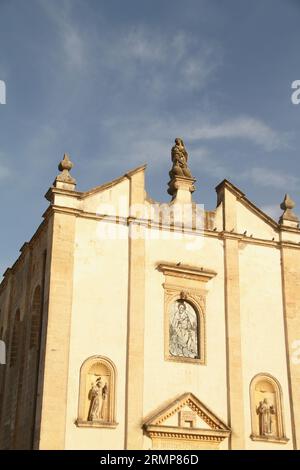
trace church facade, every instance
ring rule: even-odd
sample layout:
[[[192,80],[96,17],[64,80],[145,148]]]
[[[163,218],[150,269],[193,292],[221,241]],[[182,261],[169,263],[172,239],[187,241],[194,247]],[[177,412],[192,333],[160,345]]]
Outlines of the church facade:
[[[145,191],[145,166],[140,167],[115,180],[85,192],[79,192],[71,174],[72,164],[66,154],[59,166],[60,173],[46,195],[49,204],[40,226],[29,242],[24,244],[18,259],[5,273],[0,288],[0,339],[5,342],[7,351],[6,364],[0,366],[0,449],[252,449],[281,450],[300,449],[300,229],[291,198],[286,196],[281,206],[283,213],[278,223],[249,201],[243,192],[226,179],[216,187],[217,201],[216,210],[208,211],[191,200],[195,182],[188,165],[188,155],[181,139],[176,139],[173,148],[169,187],[170,203],[162,204],[151,199]]]

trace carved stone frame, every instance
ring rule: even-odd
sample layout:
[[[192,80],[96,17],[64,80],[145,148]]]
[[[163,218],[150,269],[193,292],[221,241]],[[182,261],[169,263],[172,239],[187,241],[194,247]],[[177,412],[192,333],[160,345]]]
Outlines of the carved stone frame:
[[[250,437],[254,441],[258,441],[278,443],[286,444],[290,440],[285,436],[285,431],[283,415],[283,406],[282,391],[281,386],[277,379],[271,375],[267,373],[259,373],[251,379],[250,388],[250,396],[251,418],[251,426],[252,432]],[[277,415],[278,436],[260,436],[258,430],[256,410],[255,395],[255,387],[258,382],[265,381],[269,382],[272,386],[274,390],[275,394],[275,399]]]
[[[78,417],[75,423],[78,427],[101,428],[114,428],[117,426],[116,417],[116,381],[117,375],[116,368],[114,364],[111,360],[106,357],[96,355],[98,356],[92,356],[85,360],[80,369],[79,397],[78,408]],[[110,389],[109,416],[109,420],[104,422],[105,421],[87,421],[85,414],[85,402],[86,398],[84,394],[86,390],[86,380],[87,374],[89,370],[95,363],[102,363],[109,369],[110,373]]]
[[[165,352],[165,359],[170,361],[181,362],[194,362],[202,364],[205,364],[206,341],[205,328],[205,303],[204,296],[199,293],[201,292],[183,290],[175,286],[164,283],[165,295],[165,304],[164,308],[165,314],[164,322]],[[197,322],[198,326],[197,331],[197,337],[199,356],[198,358],[192,358],[177,356],[171,356],[169,352],[169,317],[170,309],[173,303],[181,299],[183,299],[193,307],[197,316]]]
[[[144,433],[150,437],[152,441],[153,450],[158,449],[165,449],[156,446],[157,444],[169,441],[172,445],[172,449],[191,449],[190,444],[195,444],[194,448],[206,450],[211,449],[218,449],[221,442],[230,436],[231,432],[230,428],[222,421],[197,398],[191,393],[187,392],[178,397],[162,407],[153,414],[143,425]],[[195,427],[196,423],[194,420],[193,427],[190,428],[182,426],[180,414],[186,405],[190,408],[190,413],[201,418],[206,423],[206,427]],[[179,421],[178,426],[170,425],[166,425],[166,419],[179,413]]]
[[[204,285],[217,274],[214,271],[201,269],[185,265],[180,266],[171,264],[158,264],[158,269],[165,274],[165,282],[163,283],[164,291],[164,357],[166,361],[192,363],[206,365],[206,323],[205,319],[206,313],[206,296],[207,290]],[[199,358],[190,358],[178,356],[171,356],[169,352],[169,314],[171,306],[174,302],[181,299],[184,300],[194,308],[198,318],[198,329],[197,336],[199,348]]]

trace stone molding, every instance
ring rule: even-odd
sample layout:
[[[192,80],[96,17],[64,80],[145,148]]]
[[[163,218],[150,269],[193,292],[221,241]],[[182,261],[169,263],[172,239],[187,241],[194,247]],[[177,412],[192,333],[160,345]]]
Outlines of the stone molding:
[[[195,267],[187,265],[177,265],[169,263],[159,263],[157,269],[163,273],[165,277],[165,282],[163,283],[164,291],[164,357],[166,361],[192,363],[206,365],[206,297],[207,291],[205,287],[207,282],[211,279],[216,276],[216,272],[209,269]],[[195,358],[191,358],[182,356],[171,356],[169,352],[169,343],[170,339],[169,332],[169,319],[170,309],[173,303],[183,299],[193,307],[197,315],[198,325],[198,329],[197,336],[199,357]]]
[[[271,375],[267,373],[259,373],[251,379],[250,388],[250,395],[251,417],[251,429],[252,427],[251,439],[255,441],[273,442],[280,443],[286,443],[290,440],[285,436],[285,430],[283,414],[283,403],[282,390],[280,384],[276,378]],[[272,387],[274,391],[275,395],[276,420],[278,429],[278,433],[276,437],[275,435],[269,436],[263,436],[259,435],[258,426],[258,420],[256,412],[256,406],[255,387],[258,383],[264,381],[268,382]]]
[[[116,388],[117,374],[116,367],[110,359],[104,356],[96,355],[97,356],[92,356],[85,360],[80,369],[79,397],[78,408],[78,418],[75,423],[79,427],[89,427],[93,428],[98,427],[116,427],[118,423],[116,421]],[[109,393],[110,397],[109,402],[108,417],[108,421],[88,421],[85,415],[86,401],[86,380],[88,372],[91,368],[93,366],[98,363],[104,365],[109,370],[110,374]]]
[[[191,393],[184,393],[183,395],[172,401],[161,409],[143,424],[144,431],[152,440],[157,439],[185,440],[208,441],[215,441],[216,443],[220,443],[226,438],[230,436],[231,432],[230,428],[225,424],[197,398]],[[186,405],[210,427],[208,428],[204,428],[194,427],[190,428],[179,426],[174,426],[164,425],[164,422],[169,418],[182,410]]]
[[[173,276],[181,278],[190,279],[206,282],[216,276],[217,273],[213,270],[201,267],[196,267],[188,265],[167,263],[162,263],[158,265],[158,270],[162,272],[167,276]]]

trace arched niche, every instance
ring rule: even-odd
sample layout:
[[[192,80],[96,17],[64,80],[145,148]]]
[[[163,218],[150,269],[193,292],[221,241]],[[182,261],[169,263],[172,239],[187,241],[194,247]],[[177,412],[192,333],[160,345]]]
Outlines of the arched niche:
[[[177,357],[195,359],[200,359],[201,352],[200,351],[201,345],[200,326],[201,322],[199,309],[192,302],[187,299],[183,299],[179,298],[170,303],[169,308],[169,352],[170,356],[175,358]]]
[[[251,416],[252,430],[251,439],[257,440],[286,443],[288,440],[285,435],[282,399],[282,391],[279,382],[269,374],[264,373],[260,373],[253,378],[250,385]]]
[[[157,266],[158,271],[162,272],[164,276],[164,281],[162,285],[164,289],[164,355],[166,361],[187,362],[206,365],[206,334],[205,330],[206,326],[206,301],[208,290],[208,284],[217,274],[215,271],[201,267],[182,264],[180,261],[176,263],[159,263]],[[196,354],[193,354],[193,348],[187,347],[187,353],[174,354],[170,351],[171,331],[170,325],[172,312],[178,308],[180,301],[185,303],[188,311],[193,319],[197,318],[196,334],[197,346]],[[190,336],[195,337],[194,333],[191,334],[191,327],[186,327],[185,323],[184,326],[187,331],[186,338]]]
[[[42,308],[42,295],[41,286],[39,285],[35,288],[32,300],[31,309],[31,314],[30,337],[30,349],[39,349],[40,338],[41,332]]]
[[[166,326],[165,333],[165,355],[167,360],[182,362],[195,362],[205,364],[205,304],[202,296],[188,291],[174,292],[166,290],[165,322]]]
[[[83,363],[80,370],[80,378],[79,403],[77,425],[87,427],[114,427],[117,425],[116,420],[116,367],[110,359],[102,356],[92,356]]]

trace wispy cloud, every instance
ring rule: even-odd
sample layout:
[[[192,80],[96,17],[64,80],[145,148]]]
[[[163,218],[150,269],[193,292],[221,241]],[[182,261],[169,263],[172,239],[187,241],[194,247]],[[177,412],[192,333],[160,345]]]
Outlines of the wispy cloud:
[[[78,71],[88,72],[92,75],[97,74],[101,69],[101,77],[100,82],[111,81],[111,73],[114,73],[114,81],[119,81],[123,87],[126,82],[142,88],[145,93],[155,95],[164,93],[172,89],[178,89],[186,91],[200,90],[205,86],[222,63],[222,46],[202,40],[200,43],[198,37],[179,28],[171,35],[161,30],[154,31],[146,25],[121,27],[115,35],[107,28],[102,17],[97,18],[97,28],[94,24],[87,28],[79,27],[73,16],[72,2],[67,0],[54,4],[46,0],[41,0],[41,4],[48,17],[52,22],[60,39],[60,61],[63,68],[72,67]]]
[[[224,52],[221,45],[205,39],[199,40],[199,36],[177,27],[173,34],[162,29],[154,30],[145,25],[120,27],[117,32],[109,29],[99,8],[97,19],[97,25],[83,26],[73,14],[73,3],[69,0],[64,0],[60,3],[53,3],[43,0],[42,5],[57,31],[61,46],[58,52],[59,62],[66,82],[71,78],[73,84],[81,74],[88,78],[87,83],[81,82],[75,90],[81,90],[81,94],[90,99],[89,94],[95,93],[95,101],[111,96],[111,101],[105,110],[105,118],[101,117],[99,128],[109,141],[110,159],[103,164],[110,166],[120,159],[120,153],[127,149],[128,158],[133,166],[143,160],[154,161],[161,153],[169,154],[170,137],[181,135],[186,141],[203,147],[207,142],[243,140],[268,152],[288,147],[290,137],[288,133],[277,131],[262,120],[249,115],[240,115],[230,119],[219,119],[203,110],[188,115],[184,100],[186,95],[201,91],[205,92],[209,83],[217,76],[223,63]],[[61,114],[65,115],[68,108],[72,109],[75,94],[71,94],[68,104],[68,95],[63,97],[64,108]],[[171,99],[172,105],[168,104],[167,114],[162,117],[158,114],[162,101]],[[221,175],[224,169],[222,165],[206,162],[211,171]],[[128,112],[119,119],[117,110],[128,108]],[[174,105],[178,100],[178,109]]]
[[[24,157],[34,164],[35,168],[45,166],[45,162],[44,155],[47,155],[51,146],[55,145],[57,141],[57,137],[59,133],[59,129],[41,123],[38,129],[36,134],[31,136],[28,140],[27,144],[24,148]]]
[[[150,30],[144,26],[123,31],[113,38],[99,35],[98,39],[101,68],[104,74],[113,71],[120,80],[123,87],[126,82],[134,82],[137,89],[142,88],[147,96],[167,95],[178,90],[185,93],[203,89],[212,78],[222,63],[222,56],[221,47],[204,42],[200,45],[193,35],[179,31],[171,37],[167,34]]]
[[[77,69],[77,72],[84,69],[87,64],[87,39],[72,19],[72,3],[68,0],[60,0],[59,4],[55,4],[46,0],[40,0],[40,4],[44,11],[55,27],[60,39],[61,46],[59,50],[61,62],[66,67]]]
[[[299,191],[300,183],[300,178],[294,175],[286,173],[283,173],[279,170],[275,170],[271,168],[261,167],[256,167],[245,170],[240,170],[237,168],[233,168],[232,165],[226,166],[208,149],[202,148],[198,148],[193,154],[197,159],[201,166],[201,171],[213,177],[222,179],[225,178],[233,179],[237,182],[242,181],[247,181],[253,183],[255,186],[263,188],[273,188],[284,192],[291,191]],[[271,210],[271,206],[267,207]]]
[[[292,190],[293,191],[299,190],[300,178],[296,176],[291,174],[283,173],[279,170],[275,170],[268,168],[259,167],[255,167],[250,169],[243,176],[253,181],[256,185],[264,187],[273,187],[277,189],[281,189],[284,191]]]
[[[2,181],[10,177],[11,175],[11,170],[10,170],[8,165],[7,164],[7,159],[6,155],[2,152],[0,150],[0,181]]]
[[[213,124],[194,126],[191,130],[187,130],[187,136],[193,140],[235,139],[244,139],[250,141],[268,151],[272,151],[287,146],[289,137],[288,133],[281,133],[276,131],[260,120],[247,116],[241,116],[234,119],[227,120],[219,124]]]
[[[0,180],[3,180],[11,176],[11,172],[10,171],[7,167],[3,166],[0,163]]]
[[[85,49],[84,42],[81,37],[79,33],[73,26],[69,24],[63,31],[63,45],[65,54],[68,61],[70,65],[76,68],[82,68],[86,64],[85,55]]]
[[[255,186],[263,188],[273,188],[277,190],[282,190],[283,192],[294,191],[294,192],[299,191],[300,183],[300,178],[294,175],[286,173],[283,173],[279,170],[263,167],[256,167],[241,171],[231,166],[227,166],[223,164],[207,149],[201,149],[195,151],[194,155],[201,164],[201,170],[207,174],[216,178],[232,178],[237,182],[242,181],[246,181],[253,183]],[[274,206],[268,206],[269,211],[275,212]]]
[[[190,117],[185,117],[184,122],[173,116],[165,119],[142,115],[125,121],[115,117],[101,120],[101,127],[105,129],[106,134],[113,136],[118,135],[118,139],[113,138],[111,145],[110,163],[115,162],[114,155],[117,160],[123,147],[128,148],[132,164],[139,163],[144,160],[158,164],[164,162],[163,157],[170,153],[170,139],[179,136],[183,138],[188,146],[192,146],[193,161],[205,168],[206,173],[219,177],[224,177],[229,174],[225,164],[217,159],[207,147],[208,141],[231,140],[242,139],[263,150],[268,151],[283,148],[287,145],[288,139],[286,134],[273,129],[263,122],[250,117],[238,117],[233,120],[225,120],[219,123],[210,123],[206,116]],[[269,185],[275,184],[283,186],[286,179],[280,174],[277,176],[274,171],[266,180],[261,174],[259,169],[254,168],[250,176],[255,183]],[[292,183],[296,183],[292,177]]]

